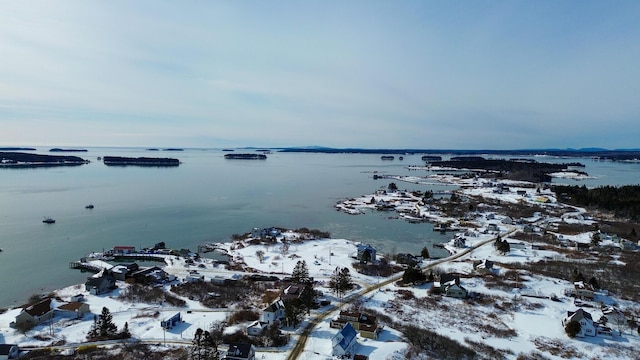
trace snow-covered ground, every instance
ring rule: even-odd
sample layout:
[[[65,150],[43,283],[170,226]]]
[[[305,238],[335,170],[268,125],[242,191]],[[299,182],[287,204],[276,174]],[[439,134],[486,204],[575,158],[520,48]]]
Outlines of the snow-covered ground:
[[[628,330],[622,334],[571,339],[565,333],[561,321],[568,312],[578,309],[572,298],[565,296],[565,290],[574,285],[566,281],[519,272],[518,286],[505,286],[475,272],[474,261],[488,260],[505,265],[548,259],[561,259],[566,255],[552,250],[533,249],[531,245],[513,246],[508,254],[498,254],[491,240],[500,232],[503,239],[518,243],[508,235],[524,225],[503,224],[504,216],[491,213],[479,213],[472,233],[459,233],[467,239],[463,246],[455,247],[453,241],[445,245],[451,253],[460,253],[480,244],[485,244],[454,260],[426,260],[421,265],[426,267],[437,261],[436,272],[461,274],[460,285],[482,300],[459,300],[430,294],[431,283],[415,287],[400,287],[393,283],[379,288],[365,295],[361,311],[371,310],[387,315],[396,323],[413,324],[436,332],[474,348],[473,343],[481,343],[500,350],[507,359],[514,359],[523,354],[526,358],[539,351],[547,359],[578,358],[609,359],[636,359],[640,339],[636,333]],[[68,301],[74,295],[83,294],[92,312],[80,320],[70,320],[58,316],[24,335],[9,326],[22,309],[11,309],[0,315],[0,343],[18,344],[22,347],[45,346],[55,343],[77,344],[84,343],[95,316],[106,306],[112,313],[115,324],[121,329],[126,321],[134,338],[159,344],[159,348],[189,345],[197,328],[208,328],[211,323],[224,320],[229,314],[230,309],[207,309],[197,302],[185,299],[187,306],[183,308],[126,302],[117,297],[127,285],[119,282],[119,288],[108,294],[98,296],[89,294],[81,283],[54,292],[58,303]],[[283,251],[281,242],[269,245],[250,244],[248,239],[219,245],[242,270],[231,271],[209,259],[202,259],[198,267],[190,266],[183,258],[168,257],[165,271],[183,280],[194,269],[207,280],[217,278],[234,278],[258,272],[281,275],[290,273],[298,261],[303,260],[307,263],[310,275],[321,282],[328,279],[336,267],[349,267],[354,281],[358,286],[354,293],[383,282],[383,278],[359,274],[352,266],[357,244],[347,239],[324,239],[296,241],[300,234],[288,230],[278,237],[288,239],[289,251]],[[465,194],[513,203],[522,202],[547,207],[560,206],[552,193],[516,182],[507,184],[509,191],[496,192],[494,187],[484,186],[475,179],[454,180],[445,176],[435,176],[428,181],[441,181],[462,186]],[[422,204],[409,194],[379,192],[340,203],[356,210],[370,208],[378,204],[393,204],[397,210],[406,210],[430,221],[460,223]],[[402,359],[408,346],[399,328],[384,323],[384,329],[377,340],[358,337],[357,353],[367,355],[371,359]],[[339,331],[329,327],[330,319],[341,310],[337,308],[325,316],[309,337],[299,359],[331,359],[331,338]],[[586,304],[596,322],[602,315],[599,303],[614,304],[621,308],[639,308],[637,304],[609,297],[605,291],[597,292],[594,301]],[[285,359],[299,335],[300,328],[283,328],[293,336],[289,346],[277,349],[258,349],[257,359]],[[180,311],[183,321],[171,330],[163,331],[160,320],[170,317]],[[580,208],[575,210],[564,220],[587,224],[592,222],[582,217]],[[319,289],[334,307],[342,303],[322,284]],[[565,240],[588,243],[592,233],[565,236]],[[499,278],[512,270],[496,266],[493,272]],[[326,307],[311,312],[310,319],[326,311]],[[420,182],[426,179],[395,178],[402,181]],[[542,221],[545,216],[534,216],[530,222]],[[489,224],[498,225],[498,230],[489,230]],[[552,294],[558,298],[550,300]]]

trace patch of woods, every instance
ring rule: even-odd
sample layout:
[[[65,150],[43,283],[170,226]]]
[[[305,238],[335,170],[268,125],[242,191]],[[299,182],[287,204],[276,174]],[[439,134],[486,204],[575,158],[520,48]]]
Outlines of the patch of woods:
[[[172,294],[164,291],[164,289],[135,283],[137,284],[130,284],[122,293],[119,297],[123,300],[135,303],[162,304],[165,303],[175,307],[182,307],[186,306],[186,302]]]
[[[552,190],[556,193],[558,199],[572,205],[593,209],[603,209],[614,213],[616,217],[628,219],[635,221],[640,221],[640,185],[610,186],[603,186],[591,189],[584,186],[577,186],[555,185]]]

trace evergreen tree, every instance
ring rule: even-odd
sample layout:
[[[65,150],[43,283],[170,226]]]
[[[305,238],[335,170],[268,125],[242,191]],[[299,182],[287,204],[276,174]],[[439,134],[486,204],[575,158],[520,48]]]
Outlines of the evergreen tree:
[[[292,280],[297,283],[305,283],[309,281],[310,279],[309,275],[309,271],[305,260],[302,260],[297,262],[292,272]]]
[[[574,338],[581,330],[581,326],[579,322],[575,321],[570,321],[565,327],[565,331],[569,337]]]
[[[368,263],[371,261],[371,254],[370,252],[365,250],[362,254],[361,259],[361,263],[367,264]]]
[[[115,337],[117,333],[117,326],[113,322],[113,317],[112,315],[107,307],[103,307],[102,312],[97,321],[97,332],[98,338],[103,339],[110,339]]]
[[[303,315],[305,311],[305,306],[300,298],[288,300],[284,301],[285,307],[285,317],[287,321],[288,325],[297,326],[301,322]]]
[[[429,259],[430,257],[430,255],[427,247],[426,246],[422,248],[421,253],[421,257],[424,259]]]
[[[418,267],[414,266],[409,266],[405,271],[402,279],[405,284],[416,283],[424,282],[426,279],[426,277],[422,271]]]
[[[343,293],[349,290],[353,287],[353,283],[349,269],[346,267],[340,271],[339,284],[340,282],[340,288],[342,292]]]
[[[598,232],[594,232],[591,238],[591,245],[594,247],[598,247],[600,244],[601,240],[600,235]]]
[[[345,291],[351,289],[353,285],[353,282],[348,268],[344,268],[336,267],[329,281],[329,286],[335,294],[341,298]]]
[[[125,322],[123,329],[120,332],[118,337],[122,339],[127,339],[131,338],[131,334],[128,326],[128,322]]]
[[[193,345],[190,349],[190,360],[219,360],[220,358],[217,349],[213,345],[213,341],[209,332],[198,328],[194,335]]]
[[[316,300],[317,296],[315,291],[311,282],[310,281],[305,284],[305,285],[301,293],[300,298],[303,304],[306,309],[308,314],[309,314],[311,309],[316,305]]]

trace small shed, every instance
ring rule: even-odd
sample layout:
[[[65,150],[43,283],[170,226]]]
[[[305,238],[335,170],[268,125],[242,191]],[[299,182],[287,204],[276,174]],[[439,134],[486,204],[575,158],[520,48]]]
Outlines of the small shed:
[[[167,319],[161,321],[161,327],[164,329],[170,329],[174,327],[177,324],[182,321],[181,318],[181,313],[179,312]]]

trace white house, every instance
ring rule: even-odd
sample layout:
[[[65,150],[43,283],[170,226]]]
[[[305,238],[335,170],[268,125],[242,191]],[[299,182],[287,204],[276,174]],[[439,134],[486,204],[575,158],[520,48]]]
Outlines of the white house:
[[[261,321],[267,324],[271,324],[277,321],[280,321],[285,318],[285,306],[282,300],[277,300],[268,307],[263,310]]]
[[[566,326],[569,322],[574,321],[578,322],[580,324],[581,328],[580,332],[575,336],[579,337],[592,336],[596,336],[596,329],[597,325],[593,321],[591,314],[587,312],[581,308],[573,312],[569,310],[566,317],[562,321],[563,326]]]
[[[268,324],[265,322],[261,322],[263,321],[256,320],[248,326],[246,330],[248,335],[254,336],[258,336],[262,334],[267,328]]]

